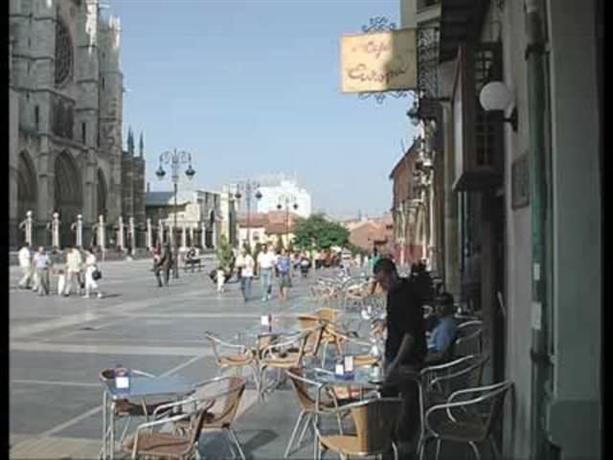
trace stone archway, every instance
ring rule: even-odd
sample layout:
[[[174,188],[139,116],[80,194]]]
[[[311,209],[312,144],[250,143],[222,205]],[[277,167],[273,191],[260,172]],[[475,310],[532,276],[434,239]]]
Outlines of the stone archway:
[[[17,219],[20,221],[24,219],[28,210],[32,210],[36,214],[37,206],[37,184],[36,171],[33,163],[28,153],[24,151],[20,153],[18,161],[18,188],[17,195],[18,204]]]
[[[59,212],[61,224],[60,227],[60,246],[63,247],[67,244],[72,244],[73,237],[70,228],[71,223],[75,221],[78,214],[83,213],[83,192],[81,176],[81,172],[72,156],[68,152],[64,151],[57,155],[54,165],[55,174],[54,191],[54,210]]]
[[[17,213],[16,217],[17,223],[22,222],[26,217],[27,210],[33,211],[35,220],[37,217],[37,195],[38,191],[36,170],[29,154],[25,150],[19,154],[18,163],[17,192]],[[17,230],[17,234],[16,241],[19,246],[25,241],[25,233],[21,230]],[[37,241],[36,230],[34,232],[34,241]]]
[[[101,168],[98,168],[97,173],[97,198],[96,213],[95,220],[97,220],[99,215],[106,215],[107,211],[107,200],[108,188],[104,173]]]

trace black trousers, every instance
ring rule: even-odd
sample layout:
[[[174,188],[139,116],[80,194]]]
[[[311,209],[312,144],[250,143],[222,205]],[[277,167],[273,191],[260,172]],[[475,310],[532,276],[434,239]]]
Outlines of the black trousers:
[[[396,440],[402,442],[409,442],[414,441],[419,429],[421,416],[419,404],[419,387],[416,378],[420,369],[418,366],[401,366],[398,376],[382,387],[381,392],[382,397],[401,397],[403,402],[399,422],[396,433]]]

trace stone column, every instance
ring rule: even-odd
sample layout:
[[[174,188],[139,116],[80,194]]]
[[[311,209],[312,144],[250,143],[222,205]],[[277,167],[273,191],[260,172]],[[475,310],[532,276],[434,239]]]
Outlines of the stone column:
[[[97,239],[97,245],[103,252],[105,249],[105,226],[104,217],[103,215],[99,215],[98,219],[97,230],[96,241]]]
[[[185,249],[187,246],[187,228],[185,224],[184,224],[182,228],[182,249]]]
[[[52,216],[51,230],[52,236],[52,247],[56,249],[60,249],[60,236],[59,225],[60,227],[59,213],[54,212]]]
[[[206,247],[206,224],[207,223],[203,222],[201,224],[201,245],[204,250]]]
[[[22,222],[19,227],[23,230],[25,235],[24,239],[26,244],[33,247],[33,221],[32,216],[33,214],[31,210],[26,211],[26,218]]]
[[[161,219],[159,219],[158,222],[158,243],[161,245],[165,244],[164,243],[164,228],[163,223]]]
[[[118,224],[117,235],[116,239],[119,250],[124,251],[125,249],[124,232],[124,228],[123,217],[119,215],[118,220]]]
[[[75,247],[81,247],[83,246],[82,242],[83,238],[83,223],[82,221],[83,217],[80,213],[78,216],[77,214],[77,221],[75,222],[71,225],[71,229],[75,234]]]
[[[217,247],[216,241],[217,233],[217,228],[216,230],[217,225],[216,220],[213,220],[211,227],[212,234],[211,241],[213,250],[214,249]]]
[[[194,241],[194,227],[192,226],[190,226],[189,231],[189,235],[190,247],[195,246]]]
[[[169,222],[168,226],[169,230],[169,241],[172,248],[174,248],[175,244],[175,237],[174,232],[175,230],[172,223]]]
[[[129,220],[129,224],[128,231],[129,235],[130,251],[130,255],[134,255],[135,253],[136,238],[134,217],[130,217]]]
[[[153,234],[152,230],[151,219],[147,217],[146,222],[146,246],[149,251],[153,246]]]

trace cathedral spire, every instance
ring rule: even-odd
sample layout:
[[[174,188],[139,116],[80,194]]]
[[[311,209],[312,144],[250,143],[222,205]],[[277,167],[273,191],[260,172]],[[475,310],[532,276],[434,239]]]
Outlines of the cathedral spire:
[[[127,145],[128,153],[131,155],[135,154],[134,153],[134,142],[133,133],[131,128],[130,126],[128,130]]]
[[[143,133],[141,130],[139,141],[139,156],[142,158],[144,154],[144,146]]]

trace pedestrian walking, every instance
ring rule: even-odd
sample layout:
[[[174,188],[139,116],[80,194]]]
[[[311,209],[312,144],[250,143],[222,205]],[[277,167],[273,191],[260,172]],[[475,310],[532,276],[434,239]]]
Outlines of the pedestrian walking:
[[[258,270],[260,274],[260,281],[262,293],[262,301],[267,301],[270,299],[272,290],[272,274],[273,268],[276,262],[276,257],[270,245],[264,245],[262,252],[259,253],[257,259]]]
[[[22,273],[22,277],[19,283],[19,288],[24,289],[29,289],[32,279],[33,275],[32,256],[30,246],[26,244],[20,250],[18,254],[19,264]]]
[[[241,289],[244,300],[246,303],[249,300],[251,291],[251,285],[254,272],[255,261],[249,252],[243,247],[240,254],[237,258],[235,266],[240,269],[240,275]]]
[[[37,280],[37,290],[39,296],[48,295],[49,293],[49,271],[51,263],[50,259],[48,255],[45,251],[44,247],[40,246],[35,256],[33,261],[36,272]]]
[[[284,248],[282,248],[281,253],[277,259],[276,267],[278,271],[280,292],[280,301],[287,301],[288,297],[288,291],[291,286],[291,276],[290,278],[291,261],[289,256]]]
[[[94,248],[89,249],[91,250],[86,251],[85,264],[85,293],[84,298],[90,298],[90,294],[95,291],[97,298],[102,298],[102,294],[100,290],[99,291],[98,281],[101,277],[101,273],[97,265],[97,260]]]
[[[62,293],[66,296],[69,296],[74,288],[74,292],[78,295],[81,293],[82,277],[81,273],[83,266],[83,258],[78,248],[75,247],[71,248],[67,248],[66,263],[66,279],[65,288]]]
[[[223,293],[224,291],[225,277],[225,272],[224,268],[220,265],[217,269],[216,276],[217,289],[217,293]]]
[[[158,286],[162,287],[161,275],[163,271],[164,277],[164,285],[168,287],[170,275],[170,271],[173,265],[173,259],[172,250],[169,243],[166,243],[163,248],[155,271],[156,277],[158,281]]]

